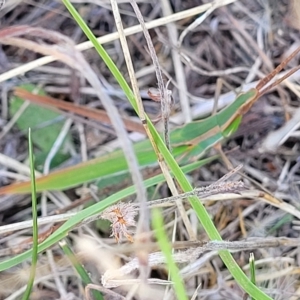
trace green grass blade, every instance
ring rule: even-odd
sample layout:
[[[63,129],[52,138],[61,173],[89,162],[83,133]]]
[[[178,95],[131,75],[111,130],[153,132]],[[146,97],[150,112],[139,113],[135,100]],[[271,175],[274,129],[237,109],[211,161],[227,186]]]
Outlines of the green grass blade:
[[[33,240],[32,257],[32,261],[31,265],[29,278],[26,289],[22,298],[24,300],[26,300],[30,298],[31,291],[33,286],[36,272],[36,268],[38,256],[38,225],[37,220],[38,216],[37,209],[36,188],[35,183],[35,174],[34,161],[33,148],[32,141],[31,130],[29,127],[28,135],[29,151],[29,155],[31,175],[31,181],[32,203],[32,208],[33,230]]]
[[[184,285],[183,279],[181,278],[179,270],[176,264],[173,259],[172,254],[172,250],[168,240],[167,235],[164,228],[163,218],[161,212],[157,209],[153,209],[152,214],[152,224],[155,231],[155,235],[160,248],[164,255],[166,259],[166,263],[172,280],[174,284],[174,288],[176,293],[176,299],[183,300],[188,300]]]
[[[254,254],[252,253],[250,253],[249,263],[250,265],[250,274],[251,282],[254,284],[256,284],[255,267],[255,261]]]

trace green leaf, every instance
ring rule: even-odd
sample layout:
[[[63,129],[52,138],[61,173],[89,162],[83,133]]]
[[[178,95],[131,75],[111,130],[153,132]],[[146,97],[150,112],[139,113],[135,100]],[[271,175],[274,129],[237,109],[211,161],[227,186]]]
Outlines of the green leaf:
[[[17,120],[16,125],[22,131],[26,132],[28,128],[32,128],[32,136],[33,144],[41,150],[36,152],[36,161],[35,166],[40,169],[59,134],[62,128],[64,121],[60,114],[49,109],[33,104],[29,104],[29,105]],[[24,99],[15,96],[11,96],[9,110],[11,116],[14,116],[24,103]],[[54,167],[66,160],[69,156],[61,148],[52,162],[52,167]],[[44,91],[31,84],[20,86],[30,92],[36,91],[40,95],[45,95]],[[69,133],[64,143],[73,141]]]
[[[172,249],[167,236],[166,232],[165,232],[163,219],[161,211],[156,208],[152,212],[152,224],[155,230],[155,235],[157,239],[158,244],[161,250],[165,257],[167,266],[168,266],[168,271],[174,284],[174,289],[176,293],[176,298],[180,300],[188,300],[187,293],[186,293],[183,279],[180,274],[179,270],[172,256]]]
[[[30,299],[30,296],[34,282],[36,273],[36,269],[38,257],[38,222],[37,220],[38,216],[37,207],[36,188],[35,181],[34,158],[32,140],[31,130],[30,127],[28,131],[29,153],[30,166],[31,176],[31,181],[32,203],[32,208],[33,230],[33,240],[32,259],[30,272],[28,280],[28,283],[24,294],[23,295],[22,300],[25,300]]]

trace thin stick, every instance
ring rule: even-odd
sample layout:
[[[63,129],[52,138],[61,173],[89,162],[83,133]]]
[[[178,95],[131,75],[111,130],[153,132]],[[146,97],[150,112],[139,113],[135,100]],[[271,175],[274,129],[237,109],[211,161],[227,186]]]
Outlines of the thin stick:
[[[175,47],[171,47],[171,52],[174,69],[176,80],[178,84],[178,92],[181,109],[185,119],[184,123],[188,123],[192,121],[191,107],[190,106],[185,75],[185,71],[183,66],[183,62],[181,60],[180,54]],[[177,43],[178,35],[177,25],[174,23],[170,23],[166,25],[168,33],[168,38],[170,42],[174,45]],[[161,3],[162,14],[167,15],[172,15],[173,13],[171,6],[170,0],[163,0]]]
[[[296,50],[283,61],[271,72],[261,80],[259,82],[256,87],[258,91],[262,94],[266,92],[274,86],[274,84],[276,85],[280,83],[300,68],[300,66],[294,68],[289,72],[275,82],[269,86],[266,87],[267,83],[268,83],[284,68],[285,68],[288,63],[297,55],[300,50],[299,46]]]
[[[160,199],[147,202],[149,206],[160,204],[173,201],[179,199],[183,199],[192,196],[198,196],[199,198],[203,198],[211,196],[216,194],[227,193],[236,193],[244,189],[245,189],[244,183],[240,181],[226,182],[225,181],[238,172],[242,168],[241,164],[227,173],[217,181],[208,186],[197,188],[192,191],[173,196]]]
[[[240,165],[239,165],[227,173],[222,177],[214,183],[211,185],[217,185],[227,180],[232,176],[238,172],[243,166],[241,163]]]
[[[172,245],[173,248],[186,249],[177,252],[172,255],[173,259],[176,263],[189,263],[198,259],[200,255],[202,255],[208,251],[213,251],[207,254],[209,258],[217,255],[217,251],[226,250],[233,252],[235,252],[256,249],[282,247],[291,247],[299,245],[299,239],[279,238],[254,238],[244,241],[214,241],[204,242],[200,241],[194,242],[189,242],[185,241],[184,243],[176,242]],[[133,259],[118,269],[112,269],[108,270],[103,274],[102,281],[104,287],[109,288],[120,286],[126,284],[131,280],[127,278],[129,273],[130,274],[137,269],[138,262],[136,258]],[[150,259],[151,267],[158,266],[165,263],[165,256],[160,252],[155,252],[150,254]],[[202,259],[197,261],[197,263],[193,268],[193,265],[189,265],[180,271],[183,276],[187,277],[193,272],[206,262],[206,257],[202,257]],[[142,245],[153,251],[158,251],[157,245],[153,244],[151,245]],[[130,245],[125,248],[126,252],[130,252],[135,245]]]
[[[191,31],[192,31],[204,21],[218,6],[218,2],[216,1],[212,2],[212,5],[206,12],[202,14],[193,22],[186,28],[183,31],[180,36],[178,40],[177,46],[180,50],[183,40],[187,34]],[[223,2],[221,1],[220,1],[219,2]]]
[[[237,193],[245,189],[245,184],[241,181],[235,181],[231,182],[225,182],[217,184],[214,184],[204,187],[197,188],[192,191],[173,196],[160,199],[147,202],[149,206],[152,207],[166,203],[171,203],[169,202],[175,201],[179,199],[185,199],[192,196],[196,196],[200,198],[202,201],[202,199],[213,195],[227,193]]]
[[[141,26],[148,46],[149,51],[155,70],[157,80],[158,84],[159,94],[160,92],[161,108],[162,117],[164,124],[164,137],[166,146],[170,150],[169,125],[170,109],[171,101],[170,96],[165,86],[162,75],[160,64],[157,57],[153,43],[148,30],[146,26],[142,15],[139,8],[134,0],[130,0],[130,2]]]

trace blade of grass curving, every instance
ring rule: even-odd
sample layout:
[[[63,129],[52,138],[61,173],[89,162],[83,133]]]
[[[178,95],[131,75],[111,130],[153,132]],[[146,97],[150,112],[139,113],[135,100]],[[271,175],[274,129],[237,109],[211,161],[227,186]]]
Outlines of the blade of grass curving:
[[[89,284],[93,283],[88,274],[74,253],[65,240],[62,240],[59,244],[61,247],[63,251],[70,261],[80,277],[85,287]],[[94,298],[92,299],[100,300],[104,300],[104,298],[100,291],[95,290],[91,290]]]
[[[136,101],[132,92],[126,81],[103,47],[99,43],[87,25],[76,10],[72,5],[69,0],[63,0],[63,2],[75,20],[93,44],[95,48],[114,76],[123,90],[135,111],[138,113]],[[272,299],[256,287],[249,279],[241,269],[233,258],[229,251],[223,249],[219,254],[227,268],[239,285],[251,296],[260,300],[269,300]],[[160,152],[169,166],[177,180],[183,191],[184,192],[188,192],[193,190],[191,185],[180,168],[172,155],[168,150],[149,118],[147,118],[147,122],[148,126]],[[223,241],[221,237],[204,206],[197,197],[190,197],[189,200],[196,213],[198,218],[205,230],[211,240]]]
[[[32,208],[33,230],[33,242],[32,255],[32,259],[29,278],[26,289],[23,295],[22,299],[25,300],[29,299],[34,282],[36,271],[37,262],[38,256],[38,228],[37,217],[38,219],[37,206],[36,194],[35,177],[34,160],[32,140],[31,129],[29,128],[28,132],[29,154],[30,165],[31,175],[31,182],[32,204]]]
[[[71,218],[65,223],[47,239],[39,245],[38,251],[39,253],[50,247],[65,237],[72,228],[83,220],[99,213],[109,206],[125,198],[134,194],[135,190],[133,185],[110,196],[104,200],[89,207],[81,211],[75,216]],[[20,263],[29,258],[32,252],[32,248],[30,250],[2,262],[0,262],[0,272],[8,269]],[[192,163],[182,168],[183,171],[188,173],[219,157],[215,156],[215,157]],[[164,182],[164,176],[161,174],[146,180],[145,179],[144,184],[146,188],[153,186],[160,183]]]
[[[172,249],[169,243],[167,235],[164,229],[164,224],[162,215],[159,209],[153,209],[152,214],[152,224],[155,231],[155,235],[157,239],[158,244],[166,259],[166,263],[172,280],[174,284],[174,288],[176,293],[176,299],[183,300],[187,300],[188,298],[185,290],[184,283],[177,266],[173,259],[172,254]]]

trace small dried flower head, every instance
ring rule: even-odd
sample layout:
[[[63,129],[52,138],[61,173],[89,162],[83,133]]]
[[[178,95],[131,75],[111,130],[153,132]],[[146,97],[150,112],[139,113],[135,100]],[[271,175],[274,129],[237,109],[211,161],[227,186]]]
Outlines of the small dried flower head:
[[[137,214],[137,211],[131,203],[123,203],[121,202],[111,206],[102,212],[101,218],[109,220],[112,224],[111,223],[112,232],[111,236],[114,236],[118,243],[123,234],[129,241],[133,242],[133,238],[131,235],[132,232],[127,228],[136,225],[136,223],[134,219]]]

